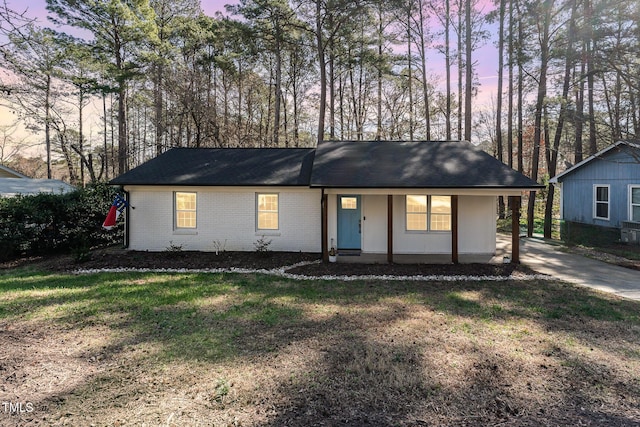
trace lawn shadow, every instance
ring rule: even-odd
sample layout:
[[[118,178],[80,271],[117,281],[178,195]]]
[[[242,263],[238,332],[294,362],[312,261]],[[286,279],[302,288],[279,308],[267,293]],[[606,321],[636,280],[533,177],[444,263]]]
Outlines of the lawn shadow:
[[[256,424],[268,426],[299,425],[457,425],[508,422],[526,425],[609,422],[613,425],[635,425],[640,381],[624,377],[623,361],[639,366],[640,356],[637,345],[639,304],[558,282],[474,282],[296,281],[255,274],[101,274],[84,276],[61,276],[47,281],[36,275],[31,283],[23,278],[12,290],[37,291],[36,295],[0,300],[0,323],[40,316],[65,328],[85,328],[98,324],[113,330],[112,341],[81,357],[104,361],[105,369],[84,379],[71,389],[57,391],[36,402],[40,407],[69,411],[70,406],[83,404],[86,412],[104,413],[104,406],[130,408],[130,398],[163,392],[163,383],[143,382],[138,375],[150,378],[176,366],[227,372],[241,378],[244,366],[282,371],[290,348],[302,349],[311,355],[294,374],[265,381],[276,386],[261,396],[265,403],[253,404],[243,397],[224,403],[240,413],[271,407],[267,420]],[[196,410],[219,415],[222,405],[218,402]],[[215,396],[219,383],[214,381],[201,385]]]

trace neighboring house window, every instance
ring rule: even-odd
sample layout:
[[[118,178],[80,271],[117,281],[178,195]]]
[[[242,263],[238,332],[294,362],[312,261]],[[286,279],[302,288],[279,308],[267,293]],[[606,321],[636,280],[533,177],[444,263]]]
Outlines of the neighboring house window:
[[[447,231],[451,230],[451,200],[449,196],[406,195],[406,229],[409,231]]]
[[[278,194],[257,194],[257,230],[277,230],[279,227],[279,215]]]
[[[630,214],[629,216],[631,221],[636,222],[640,222],[640,186],[630,186],[630,192],[629,196],[630,204]]]
[[[197,200],[197,194],[188,192],[175,192],[175,228],[182,228],[195,229],[197,224],[196,220]]]
[[[594,216],[596,219],[600,219],[609,220],[609,211],[610,193],[608,185],[594,185]]]

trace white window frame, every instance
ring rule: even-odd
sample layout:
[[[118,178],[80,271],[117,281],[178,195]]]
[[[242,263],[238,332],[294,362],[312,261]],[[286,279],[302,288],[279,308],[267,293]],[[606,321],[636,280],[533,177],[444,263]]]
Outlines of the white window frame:
[[[280,220],[279,222],[280,211],[279,207],[280,201],[279,193],[275,192],[266,192],[264,193],[256,193],[255,200],[255,225],[256,231],[277,231],[281,228],[279,228]],[[260,221],[259,217],[261,212],[268,213],[276,213],[276,221],[277,225],[276,228],[260,228]],[[261,210],[259,201],[261,196],[276,196],[276,210]]]
[[[444,233],[451,232],[451,196],[443,195],[409,194],[405,195],[405,231],[409,233],[425,233],[429,232],[440,233]],[[450,209],[449,214],[449,229],[443,230],[434,230],[432,227],[432,215],[447,215],[445,214],[433,214],[433,208],[432,197],[435,196],[449,197],[449,205]],[[426,212],[408,212],[407,208],[408,198],[409,196],[420,197],[426,197]],[[408,219],[409,215],[424,215],[426,221],[424,229],[408,229]]]
[[[633,190],[635,189],[640,190],[640,184],[631,184],[629,185],[628,196],[628,204],[629,208],[628,215],[629,221],[634,222],[640,222],[640,218],[634,221],[633,214],[633,208],[637,206],[640,210],[640,203],[633,203],[632,194],[633,196]]]
[[[611,194],[611,193],[609,184],[593,184],[593,218],[595,219],[609,221],[610,219]],[[606,202],[607,210],[607,217],[601,217],[597,215],[597,207],[599,203],[606,203],[603,201],[597,201],[597,193],[599,188],[607,188],[607,192],[608,198]]]
[[[179,191],[175,191],[173,199],[174,205],[174,230],[193,230],[197,229],[198,218],[197,211],[197,192]],[[195,199],[195,207],[192,209],[178,209],[178,194],[192,195]],[[181,226],[179,223],[179,212],[193,212],[195,216],[194,217],[194,226]]]

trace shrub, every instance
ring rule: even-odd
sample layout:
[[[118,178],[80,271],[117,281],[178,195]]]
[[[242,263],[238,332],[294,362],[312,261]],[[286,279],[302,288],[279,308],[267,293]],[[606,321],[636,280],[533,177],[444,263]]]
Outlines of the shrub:
[[[260,256],[264,257],[268,257],[271,255],[271,251],[270,246],[272,242],[270,239],[266,239],[264,235],[262,237],[255,242],[254,243],[254,247],[256,251]]]
[[[0,260],[14,257],[20,254],[39,254],[57,251],[68,252],[73,249],[111,245],[117,242],[122,242],[123,234],[122,226],[107,232],[101,226],[116,193],[116,189],[103,183],[94,185],[66,194],[51,194],[23,195],[0,199]]]

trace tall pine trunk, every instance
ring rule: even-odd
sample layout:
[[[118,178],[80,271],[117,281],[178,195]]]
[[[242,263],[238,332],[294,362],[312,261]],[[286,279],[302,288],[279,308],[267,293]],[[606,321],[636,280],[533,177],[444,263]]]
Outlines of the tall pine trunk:
[[[554,0],[548,0],[543,3],[539,24],[543,27],[540,30],[540,66],[537,95],[535,107],[534,132],[533,146],[530,177],[536,182],[538,179],[538,174],[540,151],[543,138],[543,112],[547,90],[547,74],[549,63],[549,45],[550,11]],[[535,191],[531,191],[528,203],[527,234],[529,237],[533,237],[535,206]]]
[[[571,80],[571,72],[575,60],[574,55],[576,7],[576,0],[572,1],[571,17],[568,32],[568,37],[565,58],[565,71],[562,90],[560,110],[552,147],[546,144],[546,157],[548,174],[551,178],[556,175],[558,159],[558,151],[566,117],[569,98],[569,92]],[[549,184],[547,198],[545,207],[544,230],[544,237],[548,239],[552,237],[553,206],[554,202],[555,188],[553,184]]]
[[[473,77],[472,50],[473,43],[472,36],[472,24],[471,19],[472,13],[472,0],[466,0],[465,15],[465,68],[465,109],[464,139],[471,142],[472,113],[471,109],[472,103]]]
[[[503,149],[502,126],[502,104],[503,98],[502,94],[503,90],[504,54],[504,34],[505,4],[506,0],[500,0],[499,11],[499,30],[498,53],[499,62],[498,65],[498,83],[497,90],[496,113],[496,148],[498,160],[503,161]],[[500,219],[504,219],[505,215],[505,206],[504,197],[500,196],[498,200],[498,214]]]

